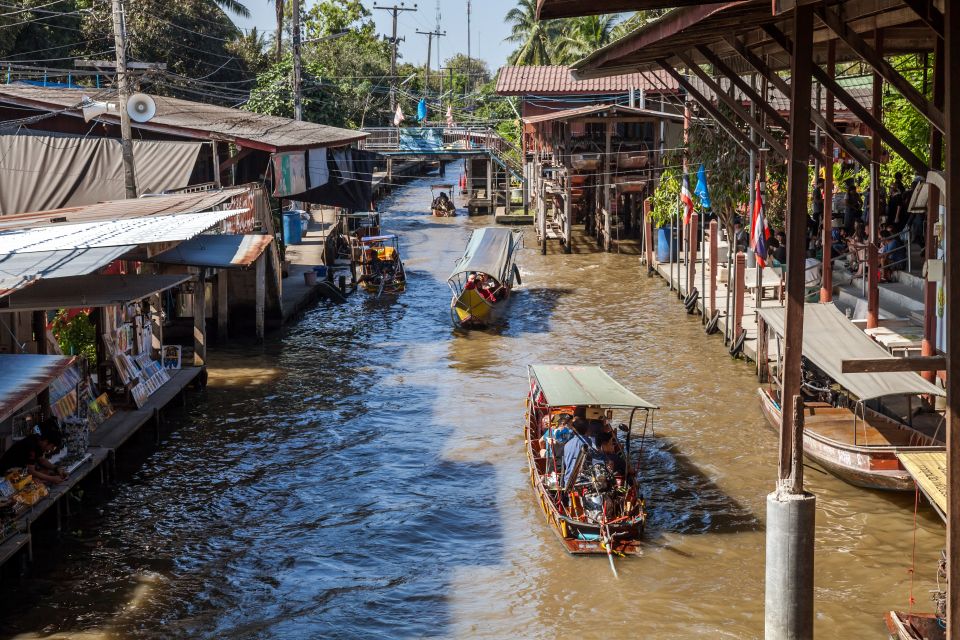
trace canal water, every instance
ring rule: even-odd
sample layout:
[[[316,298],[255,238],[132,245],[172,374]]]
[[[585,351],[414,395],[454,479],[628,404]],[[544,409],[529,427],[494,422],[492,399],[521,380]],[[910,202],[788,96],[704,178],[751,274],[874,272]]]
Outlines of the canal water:
[[[473,228],[492,223],[491,218],[434,219],[427,214],[430,178],[408,184],[383,203],[385,227],[402,237],[410,287],[398,298],[354,294],[344,306],[320,305],[263,348],[220,351],[211,358],[210,387],[172,422],[173,431],[158,448],[146,448],[114,487],[72,520],[61,538],[44,543],[27,578],[2,588],[1,635],[18,637],[137,638],[172,637],[262,638],[602,638],[759,638],[763,630],[764,500],[775,478],[777,441],[758,409],[756,379],[749,365],[730,359],[718,338],[705,339],[698,319],[686,315],[660,279],[647,279],[635,256],[608,254],[540,256],[530,229],[519,263],[523,278],[502,331],[456,334],[449,324],[446,278]],[[527,363],[599,364],[643,397],[662,405],[642,465],[651,520],[643,556],[618,561],[619,579],[614,579],[605,558],[570,558],[548,527],[528,485],[522,433]],[[822,637],[885,638],[881,616],[889,607],[907,608],[912,586],[918,609],[927,610],[944,528],[923,505],[915,522],[913,497],[857,490],[814,468],[807,468],[808,487],[818,496],[816,567],[816,632]]]

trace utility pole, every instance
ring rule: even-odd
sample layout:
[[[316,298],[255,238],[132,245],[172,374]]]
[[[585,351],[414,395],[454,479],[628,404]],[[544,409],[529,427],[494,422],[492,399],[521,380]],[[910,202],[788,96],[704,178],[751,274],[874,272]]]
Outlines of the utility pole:
[[[130,116],[127,111],[127,103],[129,92],[126,56],[126,42],[125,23],[122,0],[112,0],[113,25],[115,45],[116,65],[121,127],[122,156],[124,167],[125,188],[126,198],[137,198],[136,177],[132,143],[132,132]]]
[[[402,1],[399,5],[387,6],[374,5],[374,9],[384,10],[392,13],[392,35],[389,40],[392,46],[391,62],[390,101],[390,109],[392,113],[396,107],[396,79],[397,71],[396,67],[398,46],[399,42],[404,41],[403,37],[397,38],[397,22],[399,12],[406,11],[417,11],[417,3],[410,7],[406,7]]]
[[[292,0],[292,36],[293,58],[293,82],[294,104],[294,119],[297,121],[303,121],[302,100],[302,58],[301,43],[300,20],[300,0]]]
[[[417,30],[415,33],[428,36],[428,48],[426,62],[424,96],[429,92],[429,86],[431,63],[432,47],[433,37],[436,36],[438,40],[438,48],[439,46],[439,38],[447,34],[438,30],[427,32]]]
[[[465,94],[470,92],[471,84],[471,8],[471,0],[467,0],[467,71],[466,69],[467,75],[465,85]]]

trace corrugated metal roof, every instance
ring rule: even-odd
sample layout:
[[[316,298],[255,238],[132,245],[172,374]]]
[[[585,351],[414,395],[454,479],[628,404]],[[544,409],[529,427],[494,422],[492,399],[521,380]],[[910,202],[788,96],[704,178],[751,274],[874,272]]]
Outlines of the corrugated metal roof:
[[[29,354],[0,354],[0,423],[6,420],[43,390],[68,367],[72,364],[74,358],[61,356]]]
[[[523,122],[527,124],[535,124],[543,122],[561,120],[568,120],[602,113],[606,115],[639,116],[646,116],[682,122],[684,118],[682,114],[677,114],[620,105],[595,105],[560,111],[524,118]]]
[[[169,289],[193,278],[190,274],[164,275],[88,275],[42,280],[27,288],[0,299],[0,309],[13,311],[49,310],[53,309],[79,307],[100,307],[137,301],[159,292]]]
[[[38,228],[0,232],[0,254],[54,251],[96,247],[111,247],[187,240],[207,230],[226,219],[248,211],[245,209],[230,209],[232,210],[199,212],[175,215],[58,225],[49,225]]]
[[[570,68],[565,66],[504,66],[499,71],[496,84],[496,92],[500,95],[553,95],[626,93],[632,88],[657,93],[668,90],[676,91],[678,86],[675,80],[665,72],[656,71],[645,74],[633,73],[586,80],[577,80],[572,76]],[[652,76],[656,76],[656,80],[653,84],[646,78]]]
[[[269,151],[277,151],[349,145],[366,137],[366,133],[307,122],[299,122],[286,118],[264,115],[221,106],[161,96],[152,96],[156,103],[157,115],[147,123],[131,123],[135,129],[153,130],[183,137],[236,142],[242,146]],[[70,115],[83,116],[77,107],[85,96],[93,93],[94,89],[73,89],[14,84],[0,86],[0,102],[51,110],[71,109]],[[116,123],[120,117],[113,115],[102,115],[99,120]],[[104,91],[97,89],[96,94],[103,97]],[[103,101],[110,98],[98,97]]]
[[[73,249],[54,251],[0,254],[0,298],[34,283],[43,278],[57,278],[89,274],[108,264],[136,247],[131,245],[121,246]]]
[[[202,235],[186,241],[174,248],[150,258],[150,262],[219,268],[248,267],[261,255],[273,239],[269,234],[250,235]]]
[[[207,210],[248,192],[251,187],[236,187],[222,190],[185,194],[174,194],[108,201],[93,204],[42,211],[0,216],[0,231],[41,227],[50,224],[62,225],[68,223],[74,223],[138,218],[159,215],[169,215]]]

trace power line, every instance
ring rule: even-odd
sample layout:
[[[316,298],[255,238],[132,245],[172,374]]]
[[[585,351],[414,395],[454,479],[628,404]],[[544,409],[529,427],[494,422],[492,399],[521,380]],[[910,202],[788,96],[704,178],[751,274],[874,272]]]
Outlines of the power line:
[[[414,12],[418,9],[415,3],[412,8],[405,7],[402,1],[400,5],[386,6],[382,6],[374,5],[374,9],[387,11],[392,14],[392,35],[389,41],[392,47],[390,73],[392,78],[390,96],[390,108],[392,112],[396,106],[396,68],[398,43],[406,39],[402,37],[398,39],[397,32],[397,19],[400,12],[410,11]]]

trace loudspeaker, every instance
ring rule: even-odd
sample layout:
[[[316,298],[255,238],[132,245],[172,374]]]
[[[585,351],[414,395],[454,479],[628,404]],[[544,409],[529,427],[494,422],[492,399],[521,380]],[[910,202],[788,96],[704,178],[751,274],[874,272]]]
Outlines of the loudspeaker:
[[[127,105],[127,110],[128,114],[133,121],[142,123],[147,122],[155,116],[156,112],[156,105],[154,100],[148,95],[141,93],[135,93],[128,98]]]
[[[106,113],[118,113],[119,107],[117,103],[112,103],[86,100],[82,109],[82,111],[85,121],[88,122],[97,117]]]

